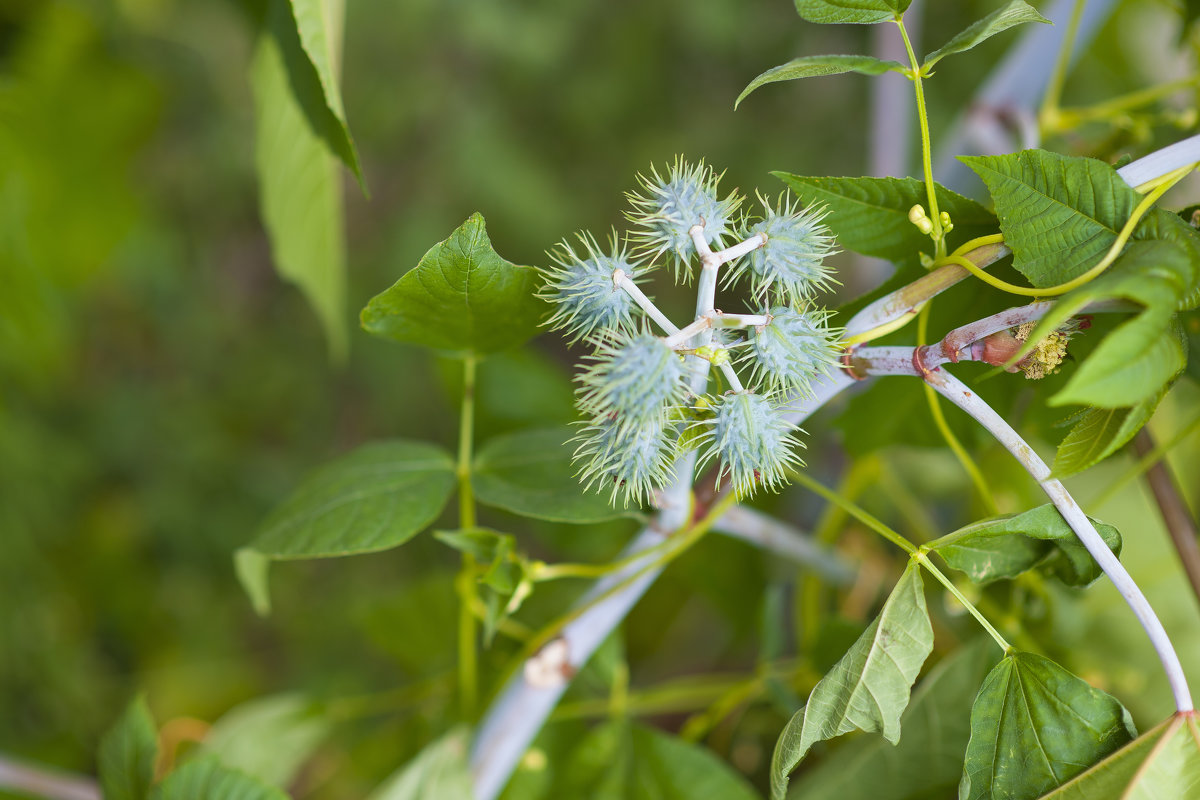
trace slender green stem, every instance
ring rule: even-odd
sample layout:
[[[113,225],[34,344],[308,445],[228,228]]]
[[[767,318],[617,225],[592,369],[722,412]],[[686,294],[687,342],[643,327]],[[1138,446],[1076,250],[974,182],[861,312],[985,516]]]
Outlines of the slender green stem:
[[[1182,89],[1196,86],[1200,81],[1200,74],[1195,74],[1190,76],[1125,94],[1090,106],[1059,109],[1055,116],[1057,123],[1057,130],[1068,130],[1086,122],[1105,120],[1140,106],[1146,105]]]
[[[547,564],[540,562],[536,562],[530,566],[530,578],[537,582],[569,578],[597,578],[621,570],[633,563],[644,560],[647,556],[667,550],[675,546],[674,540],[666,539],[657,545],[621,559],[600,564],[570,563]]]
[[[848,513],[911,556],[917,552],[918,548],[908,540],[857,505],[800,471],[792,470],[787,474],[791,480],[805,487],[829,501],[840,506]]]
[[[459,600],[458,641],[458,669],[460,705],[463,716],[469,719],[473,716],[477,699],[478,663],[474,607],[476,599],[476,565],[474,557],[468,553],[463,553],[461,570],[454,581]],[[464,529],[476,528],[476,511],[471,478],[477,359],[474,353],[469,353],[463,360],[463,390],[460,419],[458,457],[456,468],[459,502],[459,526]]]
[[[1086,0],[1076,0],[1071,17],[1066,28],[1061,46],[1039,110],[1039,123],[1044,132],[1057,131],[1059,122],[1058,118],[1062,91]]]
[[[911,78],[914,84],[922,151],[922,159],[924,178],[929,206],[928,216],[932,224],[931,236],[935,245],[935,258],[944,257],[946,250],[941,217],[938,207],[932,168],[931,145],[927,112],[923,87],[922,71],[912,47],[910,39],[902,19],[895,19],[911,64]]]
[[[982,614],[940,570],[929,559],[925,551],[919,551],[913,555],[917,562],[938,580],[968,611],[1006,653],[1012,649],[1010,644],[990,623]]]
[[[927,383],[923,382],[927,403],[936,426],[949,447],[969,476],[990,515],[999,515],[999,508],[980,469],[949,427],[941,408],[938,393]],[[922,308],[918,318],[917,343],[919,347],[926,344],[929,313],[932,307],[932,300]]]

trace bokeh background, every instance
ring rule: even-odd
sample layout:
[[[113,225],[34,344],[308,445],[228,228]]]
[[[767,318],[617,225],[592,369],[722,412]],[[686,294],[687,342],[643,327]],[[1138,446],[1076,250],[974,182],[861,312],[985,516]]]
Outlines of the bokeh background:
[[[685,153],[726,170],[724,187],[777,192],[770,170],[839,175],[867,173],[871,124],[868,78],[852,76],[765,87],[734,111],[732,101],[755,74],[800,54],[871,51],[870,28],[806,26],[787,0],[348,0],[343,75],[345,103],[372,197],[346,179],[351,348],[346,364],[331,364],[319,324],[299,292],[276,276],[258,210],[248,69],[258,9],[234,0],[1,0],[0,5],[0,751],[65,768],[92,772],[97,737],[138,691],[182,738],[252,697],[299,690],[329,703],[335,732],[297,788],[303,797],[357,798],[442,729],[453,712],[453,552],[425,536],[384,555],[281,566],[274,571],[275,613],[259,620],[234,579],[231,555],[307,470],[363,441],[388,435],[454,442],[455,371],[426,353],[369,339],[356,329],[356,312],[473,211],[483,212],[498,252],[517,263],[544,264],[546,248],[576,230],[618,227],[636,173]],[[760,650],[762,610],[794,576],[792,568],[728,542],[712,541],[675,566],[634,615],[614,653],[628,653],[635,686],[684,675],[752,668]],[[978,516],[957,466],[921,416],[901,414],[892,395],[847,425],[825,413],[812,422],[807,461],[829,483],[861,463],[864,505],[899,525],[941,532]],[[1050,650],[1083,675],[1119,694],[1144,724],[1167,711],[1152,660],[1112,595],[1104,588],[1056,599]],[[1086,103],[1176,77],[1195,63],[1172,2],[1124,2],[1067,82],[1068,102]],[[480,440],[504,430],[571,419],[571,355],[552,334],[482,366]],[[1154,512],[1135,479],[1093,513],[1123,527],[1128,555],[1180,636],[1185,661],[1200,662],[1195,601],[1178,575]],[[631,522],[581,529],[493,518],[533,553],[558,560],[605,559],[620,548]],[[722,722],[706,741],[750,775],[760,775],[783,716],[761,707]],[[1013,37],[1005,35],[939,71],[930,88],[935,134],[953,118]],[[1069,151],[1137,154],[1184,135],[1166,116],[1119,128],[1099,128],[1056,144]],[[933,2],[920,36],[935,45],[995,6],[975,2]],[[887,585],[887,565],[821,640],[836,659]],[[974,438],[989,475],[1012,486],[1012,510],[1040,502],[996,450]],[[1155,419],[1155,433],[1169,440],[1200,397],[1186,380]],[[816,522],[822,505],[795,489],[769,501],[801,525]],[[1171,457],[1190,494],[1200,486],[1197,439],[1184,436]],[[1086,505],[1129,465],[1124,457],[1076,482]],[[579,587],[555,586],[530,601],[534,621],[559,609]],[[871,287],[883,274],[843,259],[846,294]],[[883,559],[879,544],[851,530],[844,549],[867,564]],[[507,651],[500,645],[487,662],[499,668]],[[684,717],[666,714],[653,721],[675,727]],[[1036,429],[1051,444],[1063,431]],[[686,306],[663,289],[667,306]]]

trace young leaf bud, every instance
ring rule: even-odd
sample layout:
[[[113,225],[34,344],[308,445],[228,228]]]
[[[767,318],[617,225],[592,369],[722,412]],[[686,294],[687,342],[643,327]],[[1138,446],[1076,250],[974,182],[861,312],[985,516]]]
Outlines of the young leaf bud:
[[[577,235],[583,250],[578,251],[564,240],[549,253],[555,265],[543,271],[545,284],[538,295],[556,307],[546,324],[554,328],[564,329],[574,342],[595,332],[629,332],[633,330],[634,315],[640,310],[628,293],[613,285],[613,274],[618,268],[631,278],[642,272],[642,268],[629,262],[624,248],[619,248],[615,231],[610,241],[610,255],[603,254],[592,235],[584,233]]]
[[[676,275],[685,264],[695,248],[690,232],[693,226],[703,225],[703,238],[711,245],[720,246],[721,240],[731,233],[733,215],[742,200],[734,193],[722,200],[717,197],[717,187],[720,177],[702,162],[692,166],[678,158],[664,180],[653,167],[650,176],[639,176],[644,194],[630,193],[628,197],[635,209],[627,218],[642,229],[635,236],[642,245],[642,251],[651,254],[652,259],[669,252],[673,254]]]
[[[828,313],[816,311],[800,312],[787,307],[776,307],[771,310],[771,324],[749,328],[749,346],[741,362],[751,364],[754,383],[767,390],[783,389],[811,396],[811,381],[816,377],[830,374],[837,364],[840,353],[838,343],[839,333],[827,327]]]
[[[818,289],[823,290],[835,282],[832,269],[824,265],[823,260],[833,252],[834,237],[822,222],[824,210],[803,210],[789,197],[781,195],[777,210],[761,197],[765,212],[765,218],[747,226],[743,232],[745,238],[764,233],[767,238],[765,244],[743,257],[729,273],[729,283],[735,283],[745,274],[751,275],[753,294],[791,305],[799,305],[811,299]]]
[[[610,502],[614,504],[618,494],[623,493],[623,504],[640,503],[649,499],[654,491],[667,485],[673,478],[674,448],[665,414],[661,413],[648,419],[629,424],[614,416],[596,417],[575,440],[580,442],[573,459],[583,464],[578,475],[588,491],[594,487],[602,493],[611,487]]]
[[[679,404],[685,396],[688,371],[681,357],[662,340],[646,333],[597,341],[597,352],[589,358],[594,362],[580,377],[581,384],[579,406],[585,413],[595,416],[615,415],[624,422],[638,423],[662,416],[667,406]]]
[[[719,463],[718,480],[728,478],[734,493],[740,497],[751,495],[759,484],[774,489],[783,482],[787,468],[803,464],[793,451],[793,446],[799,443],[793,434],[795,427],[787,422],[780,411],[767,397],[747,392],[722,395],[713,402],[714,415],[711,422],[698,423],[709,425],[700,461],[705,464],[715,460]]]

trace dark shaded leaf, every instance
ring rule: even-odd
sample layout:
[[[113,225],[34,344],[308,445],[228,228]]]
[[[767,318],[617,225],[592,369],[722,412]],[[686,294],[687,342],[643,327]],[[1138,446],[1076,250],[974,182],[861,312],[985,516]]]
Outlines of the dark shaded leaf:
[[[735,101],[735,109],[742,100],[758,88],[769,83],[853,72],[868,75],[879,75],[889,71],[901,72],[905,69],[904,65],[894,61],[885,61],[870,56],[856,55],[820,55],[796,58],[787,63],[763,72],[748,84]]]

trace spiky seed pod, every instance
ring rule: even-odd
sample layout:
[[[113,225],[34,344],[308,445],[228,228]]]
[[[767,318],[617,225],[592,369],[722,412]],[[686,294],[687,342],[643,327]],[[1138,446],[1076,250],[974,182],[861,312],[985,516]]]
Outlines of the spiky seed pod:
[[[564,329],[571,338],[571,343],[598,331],[627,332],[633,331],[635,316],[641,311],[629,294],[613,284],[613,273],[619,269],[632,279],[643,272],[643,268],[629,261],[625,247],[619,247],[615,230],[610,240],[609,254],[602,253],[593,236],[584,232],[577,235],[582,248],[579,252],[567,241],[560,242],[549,254],[555,265],[543,271],[545,283],[538,296],[555,306],[555,312],[545,323],[553,328]]]
[[[580,443],[573,456],[576,463],[583,462],[578,475],[588,491],[595,488],[602,493],[611,486],[610,503],[615,504],[618,494],[623,494],[623,505],[648,501],[654,492],[672,482],[675,450],[671,437],[671,428],[664,413],[645,420],[628,423],[614,416],[598,417],[584,427],[582,433],[574,440]]]
[[[634,236],[641,244],[641,250],[655,259],[664,253],[673,253],[676,278],[695,249],[690,231],[693,226],[702,223],[704,240],[712,246],[720,248],[723,238],[732,234],[733,218],[742,199],[733,192],[723,200],[718,198],[717,189],[720,178],[703,161],[690,166],[678,158],[663,179],[652,166],[650,177],[639,175],[642,192],[627,195],[635,210],[627,218],[642,229]]]
[[[824,259],[834,253],[834,237],[822,221],[826,214],[824,210],[801,209],[798,203],[786,194],[780,197],[776,208],[760,196],[765,215],[760,221],[747,223],[741,235],[746,238],[759,234],[766,234],[766,243],[743,257],[729,273],[728,282],[732,285],[744,275],[750,275],[752,291],[758,297],[792,305],[803,305],[813,297],[818,290],[825,290],[832,284],[837,284],[832,269],[824,264]]]
[[[740,497],[749,496],[760,485],[774,490],[783,482],[787,468],[803,465],[793,448],[800,443],[794,435],[795,427],[786,421],[780,411],[767,396],[746,392],[738,392],[717,397],[712,404],[714,415],[709,425],[701,455],[701,464],[715,461],[719,464],[718,481],[727,477],[735,494]]]
[[[800,312],[785,306],[771,308],[771,324],[749,328],[749,343],[741,360],[752,368],[752,383],[770,391],[780,389],[811,396],[811,383],[814,378],[830,374],[838,362],[840,333],[827,327],[828,312],[812,310]]]
[[[640,423],[662,415],[668,407],[681,403],[687,390],[686,379],[688,371],[681,357],[662,340],[645,332],[634,335],[621,335],[596,341],[598,351],[589,358],[594,362],[580,377],[579,407],[587,414],[593,416],[615,415],[624,422]]]

